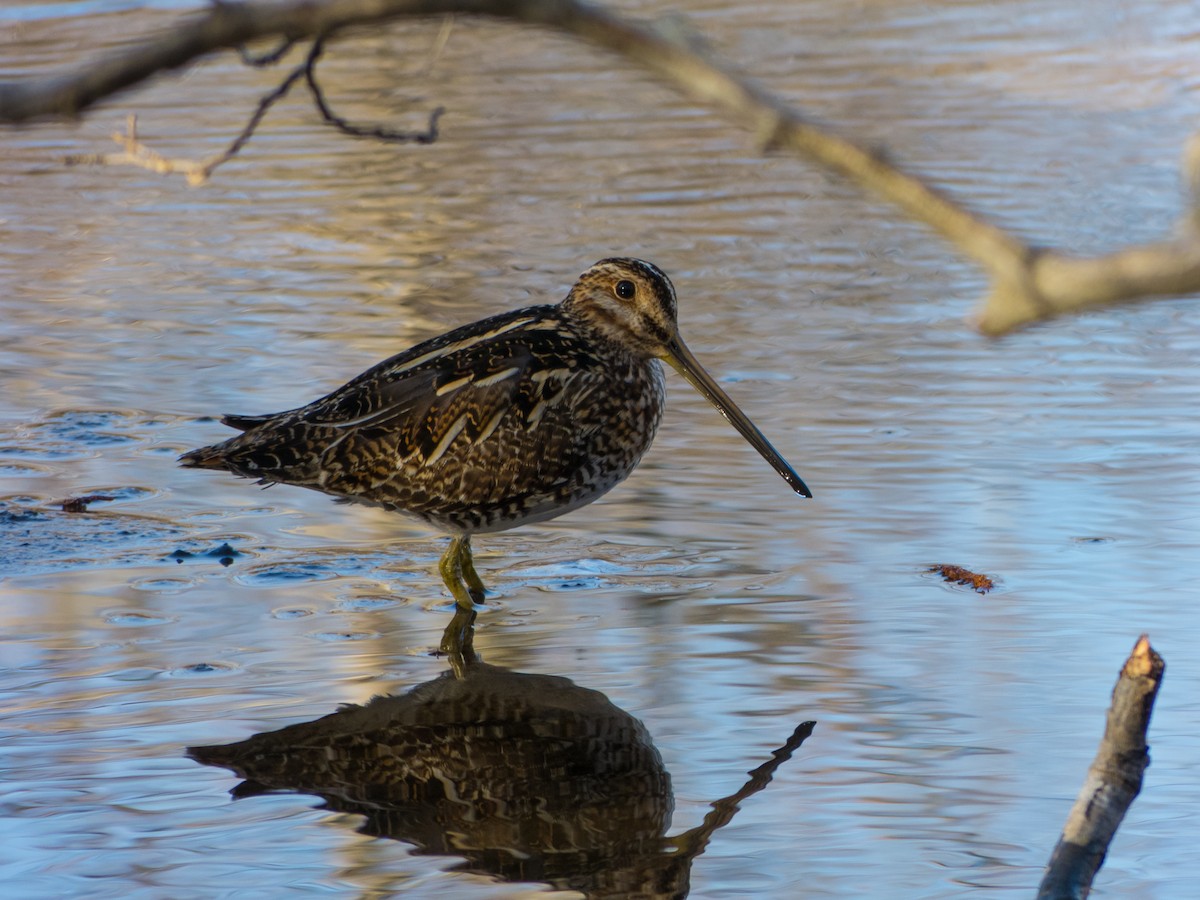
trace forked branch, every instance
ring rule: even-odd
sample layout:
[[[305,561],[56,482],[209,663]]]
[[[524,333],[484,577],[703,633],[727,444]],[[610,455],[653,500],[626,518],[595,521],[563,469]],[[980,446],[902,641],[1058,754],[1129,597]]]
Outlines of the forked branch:
[[[319,36],[313,42],[303,62],[292,69],[273,90],[262,97],[242,130],[225,150],[202,160],[166,158],[140,140],[137,134],[137,118],[132,114],[128,117],[126,134],[114,133],[112,139],[124,148],[122,153],[77,155],[68,156],[65,161],[69,165],[93,164],[110,165],[133,165],[161,174],[182,173],[191,185],[198,186],[206,182],[217,168],[234,157],[251,139],[270,108],[288,94],[294,84],[303,76],[317,108],[325,122],[345,134],[357,137],[368,137],[386,142],[431,144],[438,138],[438,122],[445,108],[439,107],[431,111],[426,131],[402,131],[379,126],[357,126],[334,113],[316,76],[316,64],[323,52],[325,39]],[[285,39],[278,47],[260,56],[253,56],[243,48],[238,48],[243,62],[253,67],[266,67],[279,61],[296,44],[293,39]]]

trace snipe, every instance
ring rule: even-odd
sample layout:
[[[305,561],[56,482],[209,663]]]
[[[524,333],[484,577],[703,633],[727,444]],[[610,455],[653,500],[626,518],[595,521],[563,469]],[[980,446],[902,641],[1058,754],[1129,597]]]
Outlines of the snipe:
[[[554,518],[595,500],[629,475],[651,444],[662,417],[666,391],[660,359],[668,362],[708,399],[799,495],[812,497],[801,478],[699,364],[678,334],[674,288],[665,274],[649,262],[627,258],[602,259],[582,274],[561,304],[528,307],[469,324],[422,343],[371,368],[337,390],[305,406],[272,415],[224,417],[223,423],[244,432],[223,442],[185,453],[180,460],[186,466],[227,470],[265,483],[288,483],[415,516],[454,536],[440,563],[441,575],[462,608],[484,601],[484,589],[471,561],[470,536]]]

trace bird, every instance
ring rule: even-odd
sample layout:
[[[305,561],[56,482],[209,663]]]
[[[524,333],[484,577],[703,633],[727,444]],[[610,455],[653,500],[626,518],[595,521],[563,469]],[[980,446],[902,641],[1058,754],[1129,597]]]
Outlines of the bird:
[[[801,497],[813,496],[803,480],[694,357],[678,332],[676,290],[667,275],[651,262],[625,257],[601,259],[583,272],[560,303],[525,307],[458,327],[384,360],[320,399],[288,411],[264,415],[226,415],[221,422],[242,432],[222,442],[189,451],[179,458],[183,466],[227,471],[265,485],[284,483],[324,492],[342,501],[369,504],[415,517],[452,537],[438,568],[460,611],[485,603],[485,588],[473,564],[470,537],[548,520],[594,502],[628,476],[651,445],[663,416],[666,394],[663,361],[669,364],[703,395]]]

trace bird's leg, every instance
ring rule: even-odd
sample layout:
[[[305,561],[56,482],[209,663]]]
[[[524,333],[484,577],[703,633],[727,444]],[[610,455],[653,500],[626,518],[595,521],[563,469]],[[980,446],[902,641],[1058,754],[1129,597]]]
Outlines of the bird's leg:
[[[451,621],[445,629],[439,650],[446,655],[456,678],[461,679],[465,676],[467,669],[478,660],[473,650],[473,625],[477,614],[474,609],[466,611],[460,607],[455,610]]]
[[[462,576],[474,603],[485,604],[486,589],[474,566],[469,536],[463,536],[462,541],[462,549],[460,555]]]
[[[454,537],[439,563],[439,570],[444,582],[454,597],[459,608],[463,610],[473,610],[475,604],[485,602],[485,590],[481,580],[474,568],[468,534]]]

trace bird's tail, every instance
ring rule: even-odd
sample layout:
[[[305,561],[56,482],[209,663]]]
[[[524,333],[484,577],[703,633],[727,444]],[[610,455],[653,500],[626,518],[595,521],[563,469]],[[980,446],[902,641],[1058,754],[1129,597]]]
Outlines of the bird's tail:
[[[196,449],[183,454],[179,458],[180,465],[184,467],[190,467],[214,469],[228,469],[228,464],[221,443]]]

